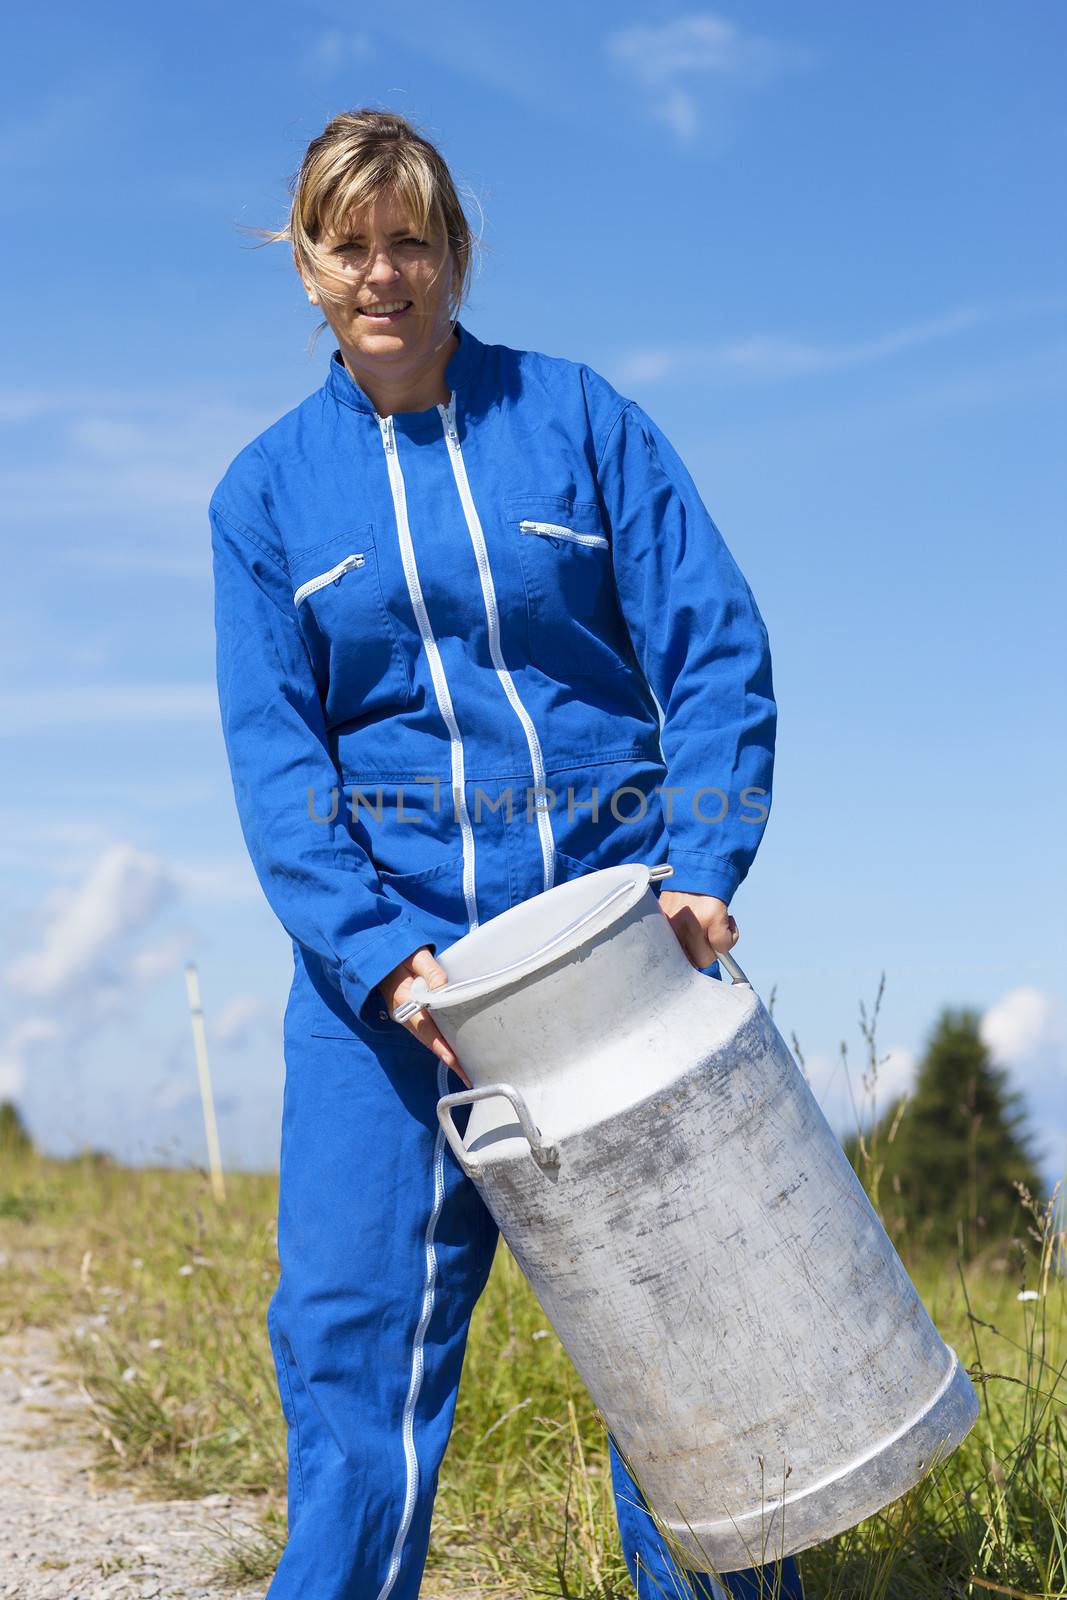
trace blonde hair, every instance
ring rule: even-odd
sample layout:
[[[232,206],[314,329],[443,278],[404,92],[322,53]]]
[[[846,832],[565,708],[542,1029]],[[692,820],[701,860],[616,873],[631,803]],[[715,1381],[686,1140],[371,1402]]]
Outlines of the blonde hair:
[[[474,250],[483,244],[472,232],[448,166],[434,145],[410,122],[395,112],[365,108],[337,114],[308,146],[298,171],[288,184],[292,199],[288,221],[280,230],[250,229],[266,242],[288,242],[299,274],[313,284],[324,304],[340,304],[346,292],[331,290],[321,270],[331,259],[322,241],[326,235],[339,233],[354,215],[388,191],[410,210],[419,233],[447,240],[448,251],[434,280],[449,259],[453,268],[447,309],[453,326],[470,287]],[[311,348],[328,322],[324,319],[312,333]]]

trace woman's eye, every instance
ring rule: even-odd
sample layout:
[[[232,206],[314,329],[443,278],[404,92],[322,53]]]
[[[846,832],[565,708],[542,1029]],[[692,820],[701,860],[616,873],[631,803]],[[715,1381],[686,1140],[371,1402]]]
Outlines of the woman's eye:
[[[337,247],[340,250],[363,250],[366,248],[362,242],[353,240],[345,242]],[[425,239],[413,235],[411,236],[406,236],[399,242],[420,245],[424,245],[429,242]]]

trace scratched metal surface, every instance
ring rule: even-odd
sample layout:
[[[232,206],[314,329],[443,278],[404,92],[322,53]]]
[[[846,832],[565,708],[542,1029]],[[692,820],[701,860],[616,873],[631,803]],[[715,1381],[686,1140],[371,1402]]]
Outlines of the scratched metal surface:
[[[649,1499],[691,1553],[727,1571],[820,1542],[898,1497],[923,1474],[939,1446],[955,1447],[978,1411],[972,1386],[939,1336],[808,1086],[766,1009],[757,1000],[732,1037],[693,1059],[678,1059],[675,1081],[561,1142],[559,1169],[540,1168],[530,1155],[480,1153],[482,1191],[511,1248]]]

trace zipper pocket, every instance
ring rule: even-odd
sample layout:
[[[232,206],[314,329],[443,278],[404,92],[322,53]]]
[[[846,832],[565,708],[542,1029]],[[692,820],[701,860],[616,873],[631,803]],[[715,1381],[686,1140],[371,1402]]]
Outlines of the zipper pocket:
[[[342,576],[351,569],[361,567],[366,563],[364,553],[352,553],[328,571],[302,584],[294,593],[294,603],[298,605],[309,596],[332,582],[339,582]]]
[[[520,532],[530,533],[553,537],[569,538],[573,541],[588,545],[608,548],[608,539],[602,535],[578,532],[558,524],[527,519],[522,519],[519,524]]]

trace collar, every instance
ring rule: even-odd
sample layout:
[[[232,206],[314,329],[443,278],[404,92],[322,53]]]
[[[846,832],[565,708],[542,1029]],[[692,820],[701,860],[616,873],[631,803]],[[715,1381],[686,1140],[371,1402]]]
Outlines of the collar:
[[[369,396],[347,370],[339,347],[333,350],[325,385],[336,401],[377,420],[376,410]],[[458,342],[445,368],[444,383],[453,393],[467,383],[476,369],[485,345],[457,320],[454,327]],[[408,424],[430,421],[439,427],[439,415],[435,406],[422,411],[394,413],[394,423],[404,429]]]

